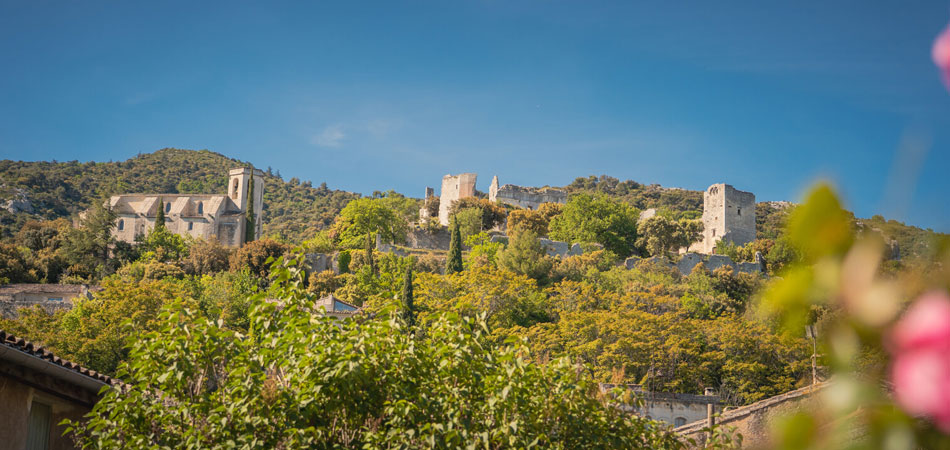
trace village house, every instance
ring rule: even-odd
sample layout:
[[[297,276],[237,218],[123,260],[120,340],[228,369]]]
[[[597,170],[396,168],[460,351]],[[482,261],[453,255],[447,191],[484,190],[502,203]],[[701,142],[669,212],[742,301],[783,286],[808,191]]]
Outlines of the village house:
[[[65,450],[76,448],[70,437],[63,435],[64,427],[59,423],[65,419],[78,420],[88,413],[99,399],[99,390],[105,386],[119,386],[118,380],[60,358],[40,346],[0,330],[0,406],[0,449]]]

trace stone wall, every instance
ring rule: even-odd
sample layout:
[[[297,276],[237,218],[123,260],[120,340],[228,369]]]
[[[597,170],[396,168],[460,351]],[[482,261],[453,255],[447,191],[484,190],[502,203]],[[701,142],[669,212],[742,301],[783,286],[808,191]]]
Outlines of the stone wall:
[[[820,393],[830,385],[828,381],[796,390],[739,408],[725,411],[717,419],[717,423],[734,428],[736,432],[742,435],[742,448],[774,448],[769,438],[771,425],[779,418],[805,410],[813,410],[822,406],[822,399]],[[707,425],[703,419],[675,429],[682,436],[694,439],[699,449],[705,444],[705,433],[701,430]]]
[[[653,257],[645,259],[634,256],[626,259],[623,265],[628,269],[632,269],[642,262],[669,268],[672,267],[677,269],[683,276],[689,276],[697,264],[701,264],[711,272],[722,267],[730,267],[737,272],[755,274],[765,274],[765,268],[764,262],[759,257],[759,262],[749,262],[735,263],[730,257],[723,255],[704,255],[696,253],[685,253],[675,264],[663,257]]]
[[[756,237],[755,210],[755,197],[752,193],[737,190],[730,185],[720,183],[711,186],[704,192],[704,203],[703,222],[704,226],[703,239],[700,248],[702,253],[708,254],[712,253],[718,241],[724,239],[739,245],[754,241]]]
[[[439,218],[440,224],[445,226],[449,225],[449,210],[454,202],[461,199],[475,196],[475,187],[477,178],[477,174],[473,173],[464,173],[457,175],[452,175],[448,174],[443,177],[440,195]]]
[[[638,400],[637,404],[623,404],[619,406],[621,410],[654,420],[677,426],[682,426],[696,421],[705,420],[707,416],[707,404],[717,405],[720,397],[712,395],[698,395],[677,393],[653,392],[642,390],[639,385],[618,386],[625,387],[633,392]],[[601,391],[606,393],[619,385],[601,383],[599,387]]]
[[[406,246],[410,248],[417,249],[448,250],[451,238],[449,231],[445,228],[441,228],[431,231],[425,229],[420,227],[412,227],[407,234]]]
[[[525,187],[508,184],[499,187],[498,177],[494,176],[489,191],[489,201],[506,204],[527,209],[536,210],[543,203],[559,203],[564,204],[567,200],[567,192],[559,189],[549,188],[539,188]]]

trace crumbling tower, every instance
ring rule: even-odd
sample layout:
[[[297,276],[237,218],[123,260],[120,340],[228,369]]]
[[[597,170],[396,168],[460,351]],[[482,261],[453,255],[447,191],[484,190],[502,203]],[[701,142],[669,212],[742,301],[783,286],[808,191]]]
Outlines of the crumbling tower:
[[[704,202],[703,221],[704,227],[701,251],[708,254],[713,253],[717,242],[721,240],[730,241],[737,245],[742,245],[756,240],[755,203],[755,196],[751,193],[738,190],[729,184],[720,183],[710,186],[704,193]]]
[[[446,175],[443,177],[440,195],[439,216],[440,223],[447,226],[449,223],[449,210],[454,202],[461,199],[475,196],[475,189],[477,174],[473,173],[463,173],[458,175]]]

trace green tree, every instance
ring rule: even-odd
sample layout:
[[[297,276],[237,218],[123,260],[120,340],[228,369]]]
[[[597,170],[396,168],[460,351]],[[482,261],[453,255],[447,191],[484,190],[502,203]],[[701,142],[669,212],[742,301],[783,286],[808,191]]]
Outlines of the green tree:
[[[153,229],[152,230],[153,233],[157,231],[164,230],[166,229],[165,204],[162,197],[159,197],[157,203],[157,212]]]
[[[407,266],[403,282],[402,297],[402,312],[403,321],[406,323],[410,330],[415,327],[416,319],[416,313],[413,295],[413,274],[412,261]]]
[[[483,231],[482,211],[478,208],[468,208],[462,210],[458,213],[451,216],[449,227],[454,227],[458,223],[463,242],[471,236],[476,235]]]
[[[245,243],[253,242],[256,238],[256,226],[254,206],[254,170],[252,166],[251,171],[251,175],[248,181],[247,206],[245,233]]]
[[[98,280],[114,272],[116,268],[115,261],[110,260],[110,251],[115,241],[112,235],[112,231],[116,221],[116,215],[103,199],[94,203],[81,219],[79,228],[69,230],[63,243],[63,257],[69,266],[67,270],[72,277],[87,281],[93,281]]]
[[[450,214],[453,216],[459,215],[465,211],[470,210],[476,210],[480,220],[479,229],[472,234],[482,230],[489,230],[504,222],[507,212],[505,208],[484,198],[468,197],[453,202],[450,209]]]
[[[352,201],[343,209],[331,228],[331,236],[345,248],[353,248],[357,249],[361,247],[367,234],[379,234],[384,241],[391,242],[404,242],[408,228],[408,224],[404,217],[391,208],[387,199],[360,198]]]
[[[561,213],[553,218],[549,226],[551,239],[572,242],[593,242],[602,244],[605,248],[622,258],[630,256],[633,252],[637,236],[637,221],[639,213],[636,209],[624,203],[613,200],[602,194],[594,195],[582,193],[572,196],[563,208]]]
[[[557,203],[542,203],[537,210],[519,209],[511,211],[508,215],[508,230],[512,233],[526,229],[532,230],[540,236],[547,236],[549,233],[549,225],[551,220],[560,213],[562,205]]]
[[[397,316],[381,316],[356,323],[312,316],[313,300],[287,283],[275,293],[282,303],[281,309],[260,299],[252,299],[249,333],[240,333],[207,319],[191,320],[197,315],[186,305],[173,305],[161,314],[162,329],[144,335],[133,344],[130,361],[122,370],[127,387],[107,391],[84,423],[72,422],[72,433],[84,448],[111,449],[152,447],[175,448],[215,448],[226,445],[236,448],[454,448],[474,443],[486,448],[654,448],[677,449],[684,447],[673,432],[649,420],[626,414],[592,394],[598,387],[568,359],[556,359],[547,364],[531,363],[527,347],[493,345],[484,333],[488,326],[481,320],[436,316],[422,337],[409,336]],[[291,271],[275,278],[295,280]]]
[[[15,283],[29,283],[36,282],[36,278],[29,263],[21,250],[14,245],[0,242],[0,284]]]
[[[229,267],[229,261],[232,251],[222,245],[218,240],[214,239],[209,240],[199,239],[192,243],[188,250],[187,255],[182,261],[182,267],[185,273],[192,275],[206,275],[227,270]]]
[[[377,275],[378,273],[374,256],[375,241],[372,234],[367,234],[365,241],[365,257],[366,265],[368,265],[372,274]]]
[[[543,281],[547,279],[553,265],[553,260],[547,254],[539,239],[538,235],[530,230],[525,230],[511,236],[507,247],[499,252],[497,258],[499,267],[516,273],[525,275],[539,281]]]
[[[276,241],[272,239],[266,238],[243,245],[238,251],[232,254],[230,261],[230,265],[231,271],[238,272],[248,268],[253,275],[262,279],[266,279],[271,266],[267,262],[268,258],[278,258],[289,252],[290,246]]]
[[[462,240],[461,233],[458,221],[454,220],[450,240],[450,245],[446,265],[445,273],[446,275],[463,271],[462,248]]]
[[[651,255],[656,256],[669,256],[670,251],[674,249],[677,245],[677,241],[676,236],[678,228],[676,222],[664,216],[657,215],[638,223],[638,236],[637,245],[643,248]]]

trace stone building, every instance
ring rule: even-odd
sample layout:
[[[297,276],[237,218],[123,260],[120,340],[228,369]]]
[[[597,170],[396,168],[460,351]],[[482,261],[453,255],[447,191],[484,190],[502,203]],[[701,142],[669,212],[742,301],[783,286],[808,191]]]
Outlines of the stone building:
[[[508,184],[499,186],[498,176],[494,176],[489,189],[489,201],[507,204],[525,209],[536,210],[541,203],[559,203],[564,204],[567,200],[567,192],[559,189],[551,188],[541,188],[525,187]]]
[[[640,401],[636,404],[624,404],[620,406],[622,410],[648,419],[660,421],[678,427],[694,422],[707,419],[708,405],[719,405],[719,397],[714,395],[700,395],[676,393],[654,392],[645,390],[639,385],[634,384],[626,385],[619,385],[602,383],[599,385],[601,392],[606,393],[617,387],[632,391]]]
[[[240,247],[245,242],[248,210],[252,204],[255,227],[255,239],[261,236],[264,182],[262,171],[255,169],[237,168],[229,171],[228,190],[226,194],[124,194],[111,197],[110,205],[117,214],[117,222],[112,234],[116,239],[131,243],[140,235],[146,235],[153,229],[159,208],[164,210],[167,230],[180,235],[210,240],[217,239],[225,246]],[[250,182],[253,170],[253,199],[249,199]]]
[[[723,240],[730,241],[737,245],[742,245],[754,241],[756,237],[755,206],[755,195],[749,192],[739,191],[730,185],[721,183],[710,186],[704,193],[704,200],[703,223],[704,227],[703,236],[699,251],[708,254],[713,253],[717,242]]]
[[[461,199],[475,196],[475,187],[477,178],[477,174],[473,173],[463,173],[458,175],[454,175],[448,174],[443,177],[440,195],[439,214],[439,223],[445,226],[449,225],[449,210],[454,202]]]
[[[17,337],[0,330],[0,423],[0,449],[72,449],[76,447],[70,436],[64,436],[65,426],[60,423],[65,419],[80,420],[100,400],[99,391],[105,386],[120,387],[119,381],[56,356],[41,346]]]
[[[67,285],[53,284],[10,284],[0,286],[0,316],[7,318],[17,318],[19,308],[26,308],[39,305],[51,314],[58,310],[71,308],[74,299],[81,296],[87,298],[91,297],[91,293],[100,290],[100,286],[80,284]]]

